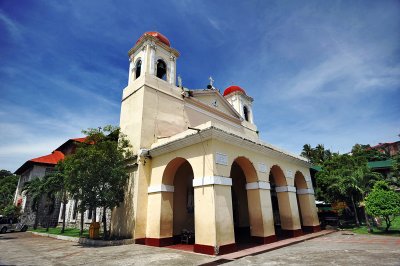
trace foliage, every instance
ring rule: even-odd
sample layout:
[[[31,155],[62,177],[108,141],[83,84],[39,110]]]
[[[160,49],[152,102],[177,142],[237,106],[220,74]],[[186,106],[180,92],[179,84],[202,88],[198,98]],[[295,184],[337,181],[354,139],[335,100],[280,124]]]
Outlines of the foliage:
[[[44,193],[44,183],[41,178],[35,177],[33,179],[25,183],[23,188],[22,191],[25,191],[27,196],[29,196],[31,201],[31,210],[36,213],[37,213],[40,207],[40,202],[42,198],[42,194]],[[35,218],[34,226],[35,230],[37,228],[38,220],[38,215],[36,215]]]
[[[334,154],[332,158],[324,162],[322,170],[316,174],[317,185],[322,193],[318,195],[318,199],[330,202],[348,200],[351,193],[355,198],[360,198],[363,193],[367,192],[372,188],[374,181],[381,178],[380,174],[372,172],[368,169],[366,161],[362,158],[358,158],[346,154],[342,155]]]
[[[385,220],[386,226],[385,232],[388,231],[395,216],[400,214],[400,195],[394,191],[390,189],[388,189],[388,185],[383,181],[378,181],[373,190],[366,198],[365,202],[366,206],[366,211],[371,215],[378,217],[380,217]]]
[[[46,199],[54,199],[53,203],[57,199],[62,202],[63,206],[62,210],[63,212],[62,219],[63,217],[62,230],[63,232],[65,228],[65,215],[66,205],[68,201],[66,187],[66,181],[64,171],[64,161],[59,161],[53,170],[49,174],[45,176],[43,180],[44,184],[44,191],[47,195]]]
[[[380,151],[381,150],[374,149],[369,145],[355,144],[352,148],[351,152],[353,156],[365,158],[364,159],[369,162],[374,161],[382,161],[386,160],[390,158],[390,156],[384,152]]]
[[[359,225],[359,221],[356,210],[356,206],[363,200],[365,196],[371,189],[375,181],[382,178],[380,174],[378,173],[371,172],[367,165],[365,158],[352,156],[346,154],[342,155],[334,154],[331,159],[327,160],[323,163],[322,170],[316,174],[317,184],[320,190],[317,190],[317,198],[329,202],[333,202],[342,201],[351,202],[356,215],[355,217],[357,225]]]
[[[6,170],[0,170],[0,213],[2,214],[6,211],[5,209],[7,208],[7,211],[10,211],[10,204],[12,207],[16,189],[18,184],[19,176],[15,175],[10,172]]]
[[[2,215],[6,216],[7,217],[16,217],[16,218],[20,216],[21,207],[20,206],[16,206],[12,204],[8,204],[2,211]]]
[[[324,145],[320,144],[319,144],[314,148],[312,148],[310,144],[305,144],[303,147],[303,152],[302,150],[301,156],[302,156],[308,159],[311,164],[318,165],[322,165],[324,161],[331,159],[333,154],[332,153],[329,149],[325,151]]]
[[[391,158],[392,160],[392,170],[386,181],[393,187],[396,188],[400,188],[400,154],[398,153]]]
[[[126,166],[126,161],[131,155],[128,142],[123,135],[119,133],[119,128],[110,126],[103,127],[105,128],[91,129],[83,131],[87,136],[85,143],[79,145],[76,150],[76,153],[69,156],[64,160],[65,168],[66,185],[73,199],[80,202],[79,206],[81,213],[86,207],[95,210],[97,206],[105,209],[117,206],[123,201],[125,185],[128,177]]]

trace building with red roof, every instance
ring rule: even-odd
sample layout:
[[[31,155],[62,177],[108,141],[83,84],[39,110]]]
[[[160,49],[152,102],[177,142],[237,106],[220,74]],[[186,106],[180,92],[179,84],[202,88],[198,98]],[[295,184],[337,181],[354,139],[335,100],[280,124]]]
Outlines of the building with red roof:
[[[30,204],[31,204],[30,198],[25,195],[22,191],[24,184],[28,181],[30,181],[36,178],[41,178],[53,170],[55,166],[59,161],[63,160],[66,156],[75,152],[77,142],[78,143],[83,143],[86,138],[75,138],[73,139],[69,139],[56,149],[49,154],[31,159],[27,161],[16,170],[14,174],[20,175],[19,180],[14,199],[14,204],[21,206],[22,220],[28,225],[32,226],[35,219],[36,213],[32,212]],[[58,224],[60,209],[60,203],[56,202],[55,208],[51,215],[51,225],[54,226]],[[45,226],[48,221],[48,215],[42,207],[38,212],[39,218],[39,224]]]

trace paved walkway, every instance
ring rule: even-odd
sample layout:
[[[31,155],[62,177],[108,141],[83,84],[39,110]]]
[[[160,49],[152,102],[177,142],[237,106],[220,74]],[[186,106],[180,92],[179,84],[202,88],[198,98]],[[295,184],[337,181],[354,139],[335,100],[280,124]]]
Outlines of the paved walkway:
[[[315,233],[307,234],[302,236],[291,238],[286,239],[275,242],[269,244],[261,245],[246,249],[236,252],[220,256],[219,257],[220,259],[227,260],[232,260],[247,256],[252,255],[258,254],[270,251],[298,243],[311,239],[325,235],[335,232],[334,230],[322,230],[322,231]]]
[[[94,247],[83,246],[73,242],[32,235],[31,233],[14,233],[0,234],[0,265],[114,265],[217,265],[221,264],[232,265],[334,265],[400,265],[400,238],[371,235],[356,235],[344,232],[336,232],[317,237],[317,236],[328,232],[326,231],[285,240],[267,245],[259,246],[222,256],[210,256],[166,248],[160,248],[133,244],[120,246]]]

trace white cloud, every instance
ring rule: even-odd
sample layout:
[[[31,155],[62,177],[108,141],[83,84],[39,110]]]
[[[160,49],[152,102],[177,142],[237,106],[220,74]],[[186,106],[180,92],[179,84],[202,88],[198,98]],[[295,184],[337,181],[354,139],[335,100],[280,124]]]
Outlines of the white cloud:
[[[21,41],[23,40],[22,27],[16,22],[8,16],[1,10],[0,11],[0,20],[7,30],[16,41]]]

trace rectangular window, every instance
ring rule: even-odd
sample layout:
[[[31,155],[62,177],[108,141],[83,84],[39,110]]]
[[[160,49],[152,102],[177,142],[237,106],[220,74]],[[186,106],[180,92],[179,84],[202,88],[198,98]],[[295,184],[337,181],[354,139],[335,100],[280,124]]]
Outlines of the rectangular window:
[[[91,220],[92,218],[93,210],[90,206],[88,213],[88,220]]]
[[[75,220],[76,220],[77,212],[77,206],[78,208],[77,203],[78,203],[76,199],[74,202],[73,213],[72,219]]]

